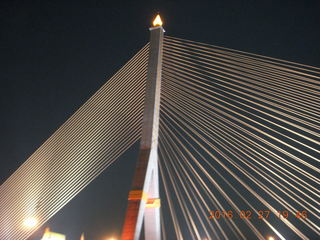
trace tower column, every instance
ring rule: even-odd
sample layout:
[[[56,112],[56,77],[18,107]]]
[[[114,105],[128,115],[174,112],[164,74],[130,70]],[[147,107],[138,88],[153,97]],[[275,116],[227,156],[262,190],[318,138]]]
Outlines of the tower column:
[[[160,209],[159,188],[158,165],[158,142],[159,122],[160,100],[161,79],[162,59],[162,52],[164,31],[159,14],[154,21],[154,27],[150,27],[150,42],[146,89],[141,141],[139,155],[131,190],[128,197],[128,205],[124,225],[122,231],[122,240],[138,240],[140,236],[143,220],[145,228],[145,238],[148,240],[160,240]]]

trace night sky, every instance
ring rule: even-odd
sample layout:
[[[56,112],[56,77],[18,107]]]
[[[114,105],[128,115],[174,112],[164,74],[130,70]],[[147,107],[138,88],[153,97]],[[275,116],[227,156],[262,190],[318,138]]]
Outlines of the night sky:
[[[4,1],[0,2],[0,22],[1,26],[0,51],[0,76],[1,84],[0,107],[0,178],[1,184],[92,95],[149,40],[148,28],[157,11],[161,14],[167,35],[216,45],[315,66],[320,66],[320,35],[319,31],[320,19],[320,1],[248,1],[195,1],[191,3],[184,1],[149,1],[142,3],[119,1],[60,1]],[[109,168],[47,223],[53,230],[67,235],[67,239],[79,239],[81,232],[85,232],[89,239],[102,240],[106,237],[119,234],[126,205],[126,198],[132,176],[135,162],[127,159],[135,159],[137,154],[136,148],[132,148],[121,160]],[[40,239],[44,226],[30,239]]]

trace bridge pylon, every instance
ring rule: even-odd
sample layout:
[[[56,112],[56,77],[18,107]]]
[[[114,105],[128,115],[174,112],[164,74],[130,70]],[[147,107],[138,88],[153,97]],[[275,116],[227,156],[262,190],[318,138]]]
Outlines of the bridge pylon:
[[[148,63],[146,91],[142,130],[139,154],[132,186],[128,196],[128,205],[122,232],[122,240],[138,240],[141,234],[142,226],[144,222],[144,234],[146,240],[161,240],[160,221],[160,207],[159,188],[158,165],[158,142],[161,82],[162,56],[164,29],[159,15],[158,14],[153,23],[153,27],[149,28],[150,32],[149,58]]]

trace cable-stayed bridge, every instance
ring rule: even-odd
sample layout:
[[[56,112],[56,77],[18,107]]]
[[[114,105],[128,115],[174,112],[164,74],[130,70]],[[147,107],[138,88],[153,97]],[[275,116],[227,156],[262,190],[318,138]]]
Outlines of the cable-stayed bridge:
[[[160,210],[161,239],[266,239],[270,237],[277,239],[316,239],[320,237],[319,218],[319,68],[206,44],[168,36],[162,36],[162,42],[155,43],[152,39],[51,136],[19,169],[0,186],[0,239],[26,239],[36,230],[23,227],[27,218],[36,217],[40,227],[56,213],[129,148],[143,137],[146,107],[150,101],[150,71],[161,71],[153,73],[162,80],[159,95],[160,102],[157,143],[159,155],[157,161],[159,171],[161,208],[157,200],[151,208]],[[129,192],[129,201],[145,202],[142,212],[148,211],[148,194],[141,190]],[[156,45],[160,49],[160,58],[151,63]]]

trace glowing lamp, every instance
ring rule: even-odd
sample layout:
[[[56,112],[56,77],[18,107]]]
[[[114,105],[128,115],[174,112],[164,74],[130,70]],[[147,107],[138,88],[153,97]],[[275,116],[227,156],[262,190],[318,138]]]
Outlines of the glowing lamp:
[[[38,220],[34,217],[29,217],[25,219],[23,223],[23,226],[27,228],[33,228],[37,226],[38,222]]]
[[[52,232],[46,231],[48,232],[45,232],[41,240],[66,240],[66,239],[65,235],[58,233]]]
[[[161,26],[162,26],[163,23],[159,14],[158,14],[155,19],[154,18],[153,25],[154,27]]]
[[[275,238],[271,236],[267,238],[269,239],[267,240],[275,240]]]

